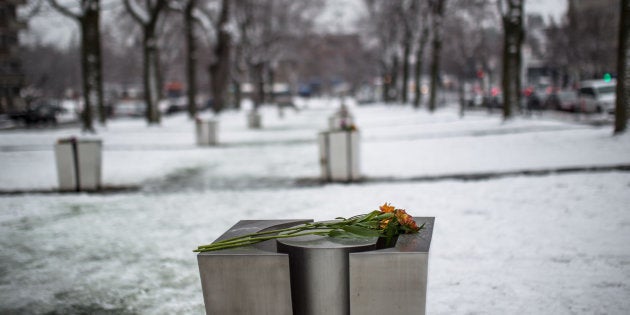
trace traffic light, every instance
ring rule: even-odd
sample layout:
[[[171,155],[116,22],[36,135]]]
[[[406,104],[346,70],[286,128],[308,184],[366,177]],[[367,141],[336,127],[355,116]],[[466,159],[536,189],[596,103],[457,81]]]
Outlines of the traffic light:
[[[606,82],[611,82],[612,78],[611,74],[609,73],[605,73],[603,77],[603,80]]]

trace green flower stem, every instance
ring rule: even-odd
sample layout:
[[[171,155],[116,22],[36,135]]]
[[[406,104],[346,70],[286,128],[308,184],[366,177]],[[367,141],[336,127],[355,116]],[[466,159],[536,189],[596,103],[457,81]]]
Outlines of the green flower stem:
[[[281,229],[265,231],[258,232],[239,236],[228,239],[222,240],[221,241],[210,244],[198,246],[198,248],[203,248],[213,246],[213,244],[221,243],[224,242],[228,242],[236,240],[241,240],[246,238],[253,237],[270,234],[274,234],[291,231],[300,231],[306,229],[307,229],[310,224],[308,222],[307,224]]]
[[[220,241],[207,245],[199,246],[197,250],[203,250],[219,246],[228,245],[234,245],[239,246],[251,244],[267,240],[269,239],[295,237],[305,235],[322,233],[321,230],[331,230],[326,227],[316,227],[307,229],[313,233],[308,233],[298,234],[294,233],[277,235],[262,236],[252,237],[252,235],[246,235],[226,240]],[[304,229],[298,230],[303,231]]]
[[[394,209],[389,212],[375,210],[366,214],[357,215],[349,218],[336,218],[336,221],[326,221],[307,223],[282,229],[262,231],[239,236],[223,240],[210,244],[198,246],[193,252],[203,252],[238,247],[253,244],[273,239],[280,239],[308,235],[317,235],[335,237],[362,237],[373,236],[386,237],[388,244],[396,235],[411,233],[417,233],[420,229],[424,228],[424,223],[419,227],[415,227],[415,223],[411,217],[411,223],[406,223],[410,220],[410,216],[402,209]],[[400,224],[398,216],[399,214],[403,216],[405,224]],[[392,207],[386,204],[387,207]]]
[[[223,249],[231,248],[254,244],[260,242],[273,239],[278,239],[295,237],[309,235],[320,235],[323,233],[320,231],[311,231],[306,233],[296,234],[290,234],[276,235],[261,237],[254,237],[241,240],[237,240],[228,242],[222,242],[211,244],[212,246],[208,246],[201,248],[196,249],[198,250],[193,250],[193,252],[201,252],[218,250]]]
[[[286,235],[293,235],[302,231],[307,230],[313,230],[330,229],[337,228],[338,223],[328,224],[316,222],[314,223],[308,223],[292,227],[281,229],[265,231],[253,233],[235,237],[228,239],[223,240],[210,244],[198,246],[198,249],[202,249],[211,247],[215,246],[220,243],[226,243],[236,241],[243,241],[255,237],[271,234],[276,234],[284,232],[290,232]]]

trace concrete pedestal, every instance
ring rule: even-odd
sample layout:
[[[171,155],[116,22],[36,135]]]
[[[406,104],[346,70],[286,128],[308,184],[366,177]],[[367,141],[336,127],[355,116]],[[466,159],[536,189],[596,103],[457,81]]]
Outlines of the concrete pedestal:
[[[55,145],[55,154],[59,186],[59,189],[63,191],[90,191],[99,190],[101,186],[102,152],[102,142],[98,139],[87,139],[68,138],[64,139],[59,139]]]
[[[321,179],[328,181],[354,181],[360,179],[359,150],[359,141],[360,139],[358,131],[328,131],[319,133],[318,139],[320,160]]]
[[[303,237],[263,242],[255,245],[197,254],[206,311],[207,314],[267,314],[271,315],[346,314],[358,315],[383,314],[425,314],[429,251],[434,222],[433,217],[413,217],[418,225],[425,224],[425,228],[417,234],[401,235],[392,248],[376,249],[376,239],[335,239],[319,237]],[[307,222],[312,220],[241,220],[217,240],[221,240],[269,229],[277,229]]]
[[[214,120],[196,119],[196,136],[197,144],[201,146],[207,146],[216,145],[218,142],[217,137],[218,139],[218,122]]]

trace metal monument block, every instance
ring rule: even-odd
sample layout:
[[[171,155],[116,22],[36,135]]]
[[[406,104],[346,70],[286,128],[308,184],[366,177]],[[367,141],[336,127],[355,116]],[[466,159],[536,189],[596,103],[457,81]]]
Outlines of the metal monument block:
[[[262,126],[261,122],[262,118],[261,119],[261,114],[256,111],[250,111],[247,115],[247,124],[248,128],[253,129],[260,129]]]
[[[101,186],[102,152],[102,143],[100,139],[78,139],[74,138],[69,138],[59,139],[54,146],[59,186],[59,189],[63,191],[90,191],[99,190]]]
[[[426,307],[426,295],[429,251],[434,221],[434,217],[413,217],[418,224],[425,224],[425,228],[417,234],[401,235],[393,247],[380,249],[377,238],[340,239],[317,236],[304,236],[279,240],[272,240],[245,247],[198,253],[198,260],[205,306],[207,314],[294,314],[298,315],[323,314],[346,314],[361,315],[399,313],[412,314],[424,314]],[[278,229],[313,221],[309,220],[247,220],[239,222],[216,240],[222,240],[270,229]]]
[[[318,138],[320,161],[321,178],[327,181],[354,181],[360,179],[359,154],[359,143],[360,139],[358,131],[345,131],[340,130],[336,131],[326,131],[319,134]]]
[[[277,253],[275,241],[271,240],[250,246],[232,249],[199,253],[197,256],[200,273],[205,306],[206,314],[234,314],[291,315],[292,311],[289,265],[289,258],[287,254]],[[270,228],[281,228],[312,221],[310,220],[244,220],[239,222],[222,235],[216,241],[261,231]]]
[[[394,247],[376,250],[350,254],[349,261],[350,314],[354,315],[367,314],[426,314],[426,301],[429,252],[435,217],[413,217],[419,225],[424,223],[425,227],[418,234],[406,234],[400,235]]]
[[[218,144],[217,137],[218,122],[216,120],[202,119],[196,119],[196,136],[197,144],[201,146],[207,146],[214,145]]]
[[[349,283],[348,279],[349,261],[349,253],[376,249],[376,238],[339,239],[317,236],[303,236],[295,238],[278,240],[278,251],[289,254],[293,308],[293,314],[312,315],[324,314],[329,315],[344,315],[349,314],[350,307],[349,302]]]

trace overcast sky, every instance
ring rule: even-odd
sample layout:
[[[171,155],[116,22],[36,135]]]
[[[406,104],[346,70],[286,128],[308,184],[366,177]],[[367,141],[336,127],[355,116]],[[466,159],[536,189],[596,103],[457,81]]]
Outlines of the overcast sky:
[[[29,23],[29,29],[22,34],[22,41],[26,43],[32,43],[38,41],[45,43],[53,43],[63,47],[68,45],[73,39],[78,41],[78,28],[75,22],[65,17],[61,16],[52,9],[48,7],[43,13],[41,17],[32,19]],[[321,28],[333,31],[351,31],[356,22],[362,15],[366,14],[363,4],[363,0],[326,0],[328,3],[325,10],[317,20]],[[525,0],[525,12],[542,14],[546,18],[550,16],[557,20],[566,12],[567,6],[567,0]],[[121,1],[107,0],[103,0],[103,6],[110,9],[121,4]],[[108,18],[106,15],[104,19],[106,22]]]

